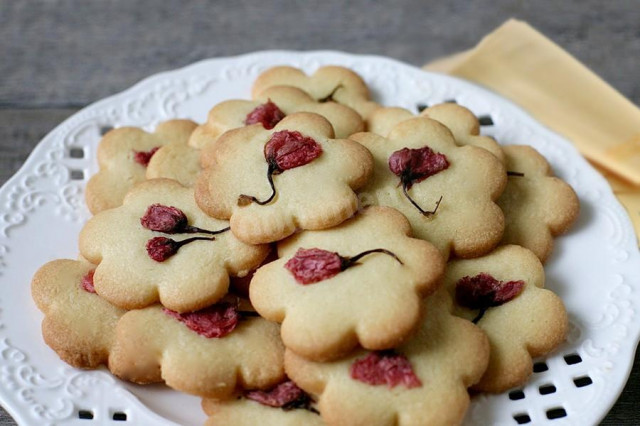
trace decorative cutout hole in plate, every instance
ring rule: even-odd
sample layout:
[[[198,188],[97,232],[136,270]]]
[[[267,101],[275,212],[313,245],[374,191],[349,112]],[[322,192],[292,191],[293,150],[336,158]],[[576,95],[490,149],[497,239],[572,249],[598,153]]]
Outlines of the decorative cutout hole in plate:
[[[525,398],[525,396],[524,392],[521,389],[510,391],[508,395],[510,400],[520,400]]]
[[[79,147],[70,147],[69,152],[69,157],[75,159],[79,159],[84,158],[85,154],[84,149]]]
[[[581,387],[589,386],[589,385],[593,384],[593,383],[592,379],[588,376],[583,376],[575,378],[574,377],[573,381],[576,387],[580,388]]]
[[[450,103],[457,104],[457,101],[454,99],[447,99],[442,102],[444,103]]]
[[[539,393],[542,395],[546,395],[554,393],[557,391],[556,387],[552,384],[547,384],[539,387]]]
[[[513,418],[517,423],[518,424],[526,424],[531,422],[531,419],[527,413],[518,413],[520,414],[515,414],[514,413]]]
[[[536,373],[540,373],[548,370],[548,367],[546,363],[542,361],[540,362],[538,362],[533,365],[533,372]]]
[[[94,417],[94,415],[92,411],[88,410],[79,410],[78,413],[78,417],[79,419],[88,420],[92,420]]]
[[[494,123],[491,116],[484,115],[486,116],[479,116],[478,119],[480,126],[492,126],[495,124]]]
[[[564,359],[567,365],[572,365],[577,364],[582,362],[582,359],[579,354],[575,353],[572,354],[564,355]]]
[[[105,135],[108,132],[113,129],[113,126],[107,125],[103,126],[102,125],[99,129],[99,132],[101,136]]]
[[[567,416],[567,414],[563,407],[557,407],[549,410],[547,410],[546,415],[548,419],[552,420],[562,418]]]
[[[71,170],[70,172],[70,176],[71,180],[84,180],[85,176],[84,171],[82,170]]]
[[[123,412],[114,412],[112,416],[112,419],[115,421],[127,421],[127,414]]]
[[[418,103],[416,106],[416,108],[419,114],[420,113],[422,112],[429,107],[429,105],[425,103]]]

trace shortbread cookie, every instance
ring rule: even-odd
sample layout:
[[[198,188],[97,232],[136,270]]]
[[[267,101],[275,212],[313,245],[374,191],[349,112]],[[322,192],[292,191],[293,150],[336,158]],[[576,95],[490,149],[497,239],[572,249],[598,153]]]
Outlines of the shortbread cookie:
[[[577,218],[579,213],[579,200],[573,189],[566,183],[553,175],[550,165],[543,156],[530,146],[515,145],[503,147],[507,157],[506,166],[510,176],[505,190],[497,202],[505,214],[505,230],[502,243],[520,245],[534,252],[542,262],[546,261],[553,248],[553,238],[567,231]]]
[[[94,277],[96,292],[112,303],[126,309],[137,309],[159,302],[170,309],[181,312],[196,310],[208,306],[222,298],[227,292],[229,284],[229,275],[243,275],[261,263],[268,253],[268,246],[252,246],[239,241],[228,230],[229,222],[211,218],[198,209],[193,196],[193,191],[172,180],[164,179],[147,180],[133,188],[127,195],[122,206],[102,212],[91,219],[80,233],[80,251],[85,258],[98,265]]]
[[[118,377],[138,383],[151,383],[163,381],[172,388],[195,395],[214,398],[229,398],[236,390],[249,389],[268,389],[283,380],[283,349],[277,324],[237,311],[232,304],[222,303],[194,313],[181,314],[156,306],[127,312],[118,323],[116,331],[116,341],[109,358],[109,368]]]
[[[318,407],[321,415],[328,425],[404,426],[409,425],[451,425],[461,423],[469,404],[467,388],[477,382],[485,370],[489,356],[489,345],[485,334],[470,322],[450,314],[451,301],[446,291],[439,291],[425,300],[427,313],[417,334],[392,351],[372,352],[360,350],[344,359],[328,363],[317,363],[302,358],[289,349],[285,350],[285,371],[303,389],[318,398]]]
[[[448,128],[434,120],[421,117],[402,121],[385,137],[370,133],[359,133],[351,137],[369,149],[375,160],[375,168],[372,179],[360,191],[360,198],[363,205],[385,205],[398,209],[409,219],[415,236],[426,240],[437,246],[447,259],[451,253],[463,257],[474,257],[490,251],[501,240],[504,227],[503,213],[495,202],[502,192],[507,182],[506,171],[498,159],[487,151],[473,146],[458,146]]]
[[[213,107],[209,112],[207,122],[196,129],[189,140],[190,146],[201,149],[213,142],[223,133],[232,129],[254,124],[261,124],[265,129],[270,130],[285,117],[297,112],[307,112],[316,113],[326,118],[332,124],[336,138],[346,138],[354,133],[364,130],[364,123],[359,114],[349,107],[333,102],[319,102],[304,91],[293,86],[274,86],[266,89],[251,100],[233,100],[225,101]]]
[[[189,139],[189,144],[171,144],[162,148],[154,155],[147,169],[147,178],[164,177],[174,179],[187,186],[193,186],[202,166],[207,167],[211,164],[210,148],[221,134],[229,130],[253,124],[261,124],[265,129],[270,130],[287,115],[297,112],[315,112],[327,118],[333,127],[337,138],[345,138],[354,133],[364,130],[363,119],[352,109],[334,102],[319,103],[305,92],[294,87],[284,86],[276,86],[266,90],[255,100],[229,100],[216,105],[209,113],[207,122],[196,128]]]
[[[258,98],[263,91],[273,86],[293,86],[301,89],[308,93],[319,102],[326,102],[331,101],[348,106],[360,114],[363,119],[367,119],[372,112],[381,106],[372,101],[368,87],[361,77],[350,69],[338,66],[325,66],[320,68],[313,74],[309,76],[299,69],[288,66],[276,66],[262,73],[255,81],[252,90],[252,95],[254,99]]]
[[[419,116],[431,118],[445,125],[452,133],[458,145],[470,145],[485,149],[491,153],[504,163],[505,156],[499,144],[491,137],[480,135],[480,126],[478,118],[468,109],[455,103],[443,103],[428,108],[421,112]],[[374,111],[367,121],[368,131],[382,136],[387,137],[393,128],[401,122],[416,117],[408,110],[397,107],[385,107]]]
[[[434,291],[444,267],[444,261],[436,248],[427,242],[410,237],[411,229],[407,220],[396,210],[384,207],[371,207],[335,228],[319,231],[304,231],[278,244],[280,259],[261,267],[255,274],[250,287],[250,298],[257,312],[267,319],[282,323],[282,336],[285,346],[305,357],[316,360],[333,359],[351,350],[358,344],[368,349],[377,350],[392,348],[407,338],[419,323],[422,309],[421,299]]]
[[[136,184],[145,180],[146,169],[150,160],[160,147],[170,144],[184,145],[197,124],[189,120],[171,120],[159,124],[153,133],[148,133],[137,127],[122,127],[109,131],[98,144],[97,157],[100,170],[87,183],[85,195],[87,205],[90,211],[95,214],[101,211],[121,205],[125,194]]]
[[[510,245],[500,247],[488,255],[480,258],[453,261],[448,264],[444,280],[446,288],[456,300],[454,314],[473,321],[488,335],[491,347],[489,366],[481,381],[473,387],[478,390],[492,392],[501,392],[524,383],[532,372],[533,358],[545,355],[553,350],[564,341],[567,330],[567,314],[561,299],[551,291],[543,289],[545,276],[541,262],[532,252],[519,246]]]
[[[337,225],[354,214],[358,207],[358,199],[354,190],[365,184],[372,171],[373,160],[368,150],[352,140],[334,139],[332,125],[320,115],[309,113],[297,113],[286,117],[271,130],[267,130],[260,126],[248,126],[230,131],[221,136],[214,145],[212,165],[201,173],[195,187],[196,199],[200,207],[210,216],[221,219],[230,219],[232,233],[243,241],[253,244],[272,242],[285,238],[299,229],[323,229]]]
[[[209,417],[204,426],[253,426],[257,425],[266,426],[321,426],[325,424],[322,420],[310,396],[291,381],[287,380],[266,391],[248,391],[226,400],[203,399],[202,408]]]
[[[40,268],[34,276],[31,284],[32,296],[37,306],[45,315],[42,325],[42,332],[45,342],[66,362],[77,368],[94,368],[107,362],[109,352],[114,340],[116,323],[125,311],[113,306],[96,294],[93,285],[93,273],[95,266],[87,262],[66,259],[51,261]]]

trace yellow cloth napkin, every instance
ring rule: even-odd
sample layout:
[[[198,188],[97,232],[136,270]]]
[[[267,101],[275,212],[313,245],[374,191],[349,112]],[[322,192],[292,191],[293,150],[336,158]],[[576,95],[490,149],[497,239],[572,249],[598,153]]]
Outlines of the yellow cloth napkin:
[[[446,73],[472,81],[487,87],[520,105],[539,121],[571,141],[604,175],[610,183],[615,194],[627,210],[635,227],[636,235],[640,235],[640,109],[561,48],[526,23],[511,19],[487,36],[474,48],[427,64],[424,68],[430,71]]]

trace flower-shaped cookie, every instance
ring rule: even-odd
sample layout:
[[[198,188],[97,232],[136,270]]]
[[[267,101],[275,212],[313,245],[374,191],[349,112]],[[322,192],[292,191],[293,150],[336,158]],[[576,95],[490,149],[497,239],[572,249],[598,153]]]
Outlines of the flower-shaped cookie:
[[[333,101],[351,108],[360,114],[363,119],[367,119],[370,114],[381,106],[372,101],[370,95],[368,87],[361,77],[350,69],[338,66],[325,66],[318,69],[313,75],[309,76],[299,69],[287,66],[278,66],[269,69],[261,74],[254,83],[252,90],[252,95],[255,100],[268,88],[274,86],[293,86],[301,89],[308,93],[319,102]]]
[[[332,362],[319,363],[306,360],[288,349],[285,352],[285,371],[304,390],[318,397],[318,407],[321,415],[328,425],[404,426],[409,425],[451,425],[461,423],[469,404],[467,388],[478,381],[486,368],[489,355],[489,345],[485,334],[470,322],[449,314],[451,302],[447,292],[440,290],[425,300],[427,314],[422,321],[420,328],[413,337],[392,351],[374,352],[360,350],[343,359]]]
[[[351,137],[369,149],[375,160],[375,167],[372,179],[359,191],[363,205],[382,205],[394,207],[402,212],[409,220],[415,236],[426,240],[436,245],[447,259],[451,253],[464,257],[474,257],[490,251],[502,238],[504,223],[503,213],[495,202],[506,185],[507,177],[503,164],[487,151],[473,146],[458,146],[449,130],[437,121],[421,117],[402,121],[385,137],[370,133],[359,133]]]
[[[458,145],[470,145],[485,149],[491,153],[504,163],[505,156],[500,146],[493,138],[480,135],[479,119],[468,109],[455,103],[443,103],[425,109],[419,116],[431,118],[445,125],[452,133]],[[416,117],[408,110],[397,107],[385,107],[374,111],[367,121],[367,131],[386,137],[398,123]]]
[[[179,312],[197,310],[216,302],[226,294],[229,286],[229,275],[243,275],[260,263],[268,253],[268,247],[248,245],[235,238],[228,230],[228,222],[210,218],[196,206],[192,189],[184,187],[175,181],[166,179],[152,179],[139,184],[127,194],[122,206],[102,212],[91,219],[80,233],[80,252],[87,260],[98,265],[94,275],[95,288],[100,295],[115,305],[128,309],[142,308],[159,301],[165,306]]]
[[[455,299],[453,314],[475,321],[488,336],[491,347],[489,366],[482,379],[474,388],[482,391],[501,392],[524,383],[532,372],[533,364],[532,359],[549,353],[565,340],[567,329],[567,314],[561,299],[552,292],[543,288],[545,276],[542,264],[532,252],[518,245],[502,246],[482,258],[451,261],[447,266],[444,282],[446,288]]]
[[[352,140],[334,139],[332,125],[320,115],[309,113],[297,113],[286,117],[270,131],[258,125],[232,130],[220,137],[213,146],[212,165],[201,173],[195,187],[196,199],[200,207],[210,216],[222,219],[230,219],[231,230],[239,239],[252,244],[276,241],[291,235],[298,229],[322,229],[337,225],[352,215],[357,210],[358,200],[354,190],[365,184],[371,173],[373,161],[368,150]]]
[[[505,215],[505,230],[502,243],[520,245],[534,252],[542,262],[546,261],[553,248],[553,238],[567,231],[577,218],[579,213],[579,201],[577,195],[569,185],[553,175],[549,163],[533,147],[516,145],[503,147],[507,158],[507,169],[510,173],[508,184],[497,204],[502,208]]]
[[[309,112],[321,115],[329,121],[333,127],[335,138],[346,138],[352,134],[364,130],[364,123],[360,115],[350,108],[332,101],[324,102],[317,101],[305,92],[292,86],[275,86],[267,89],[258,96],[255,101],[237,100],[230,100],[217,105],[210,111],[207,122],[195,130],[189,142],[192,146],[199,147],[202,151],[200,160],[203,167],[209,167],[213,162],[213,155],[215,142],[222,133],[231,129],[253,124],[260,124],[269,131],[287,116],[297,112]]]
[[[94,368],[107,362],[109,351],[114,341],[116,322],[126,312],[110,304],[96,294],[92,286],[92,276],[95,265],[82,261],[61,259],[49,262],[41,267],[34,276],[32,282],[32,296],[37,306],[45,315],[42,325],[42,331],[45,342],[67,363],[80,368]]]
[[[199,312],[181,315],[158,306],[127,312],[117,324],[116,339],[109,358],[109,368],[118,377],[138,383],[151,383],[163,381],[172,388],[199,396],[215,398],[227,398],[240,389],[266,389],[280,382],[284,378],[283,363],[283,348],[277,324],[256,317],[246,316],[233,310],[231,305],[222,303]]]
[[[273,86],[263,91],[251,100],[231,100],[222,102],[211,109],[206,123],[198,127],[191,136],[189,143],[192,147],[202,149],[213,142],[223,133],[229,130],[253,124],[262,124],[268,131],[286,116],[298,112],[307,112],[316,113],[326,118],[332,124],[336,138],[346,138],[354,133],[364,130],[364,122],[357,112],[350,108],[332,101],[320,102],[313,98],[303,90],[290,86]]]
[[[325,424],[322,420],[309,395],[288,379],[267,391],[249,391],[227,400],[203,399],[202,408],[209,417],[204,426],[253,426],[257,425],[266,426],[321,426]]]
[[[419,323],[422,311],[421,300],[435,289],[444,267],[443,260],[435,247],[424,241],[410,237],[411,229],[406,219],[396,210],[383,207],[371,207],[336,227],[328,230],[302,232],[278,245],[279,259],[260,268],[255,274],[250,287],[250,298],[255,309],[265,318],[282,323],[281,333],[285,346],[308,358],[318,360],[333,359],[350,351],[358,344],[366,348],[375,350],[392,348],[405,339]]]
[[[184,145],[198,124],[188,120],[171,120],[159,124],[153,133],[148,133],[141,129],[133,127],[123,127],[112,130],[105,135],[98,145],[97,155],[100,171],[90,178],[87,184],[85,195],[86,202],[90,211],[95,214],[101,211],[121,205],[125,194],[136,184],[145,180],[145,176],[148,163],[160,147],[170,144]]]
[[[229,130],[253,124],[259,124],[269,130],[287,115],[297,112],[312,112],[320,114],[330,121],[338,138],[344,138],[365,128],[360,115],[348,107],[332,102],[320,103],[301,90],[294,87],[284,86],[276,86],[266,90],[255,100],[229,100],[216,105],[210,112],[206,123],[197,127],[189,139],[188,143],[179,144],[175,143],[163,147],[155,153],[147,168],[147,178],[163,177],[177,180],[185,186],[193,186],[202,166],[207,167],[211,162],[210,155],[212,146],[220,135]]]

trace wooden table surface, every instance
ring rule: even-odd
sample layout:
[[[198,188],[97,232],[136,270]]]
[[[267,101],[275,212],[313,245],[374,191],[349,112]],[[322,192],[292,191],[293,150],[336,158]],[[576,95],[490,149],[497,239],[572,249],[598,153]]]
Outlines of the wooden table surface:
[[[640,60],[640,2],[634,0],[607,2],[592,0],[569,1],[541,0],[534,2],[498,0],[434,2],[437,6],[418,0],[401,0],[387,3],[372,0],[287,2],[278,0],[255,2],[237,0],[232,2],[125,0],[96,1],[68,0],[0,0],[0,185],[13,175],[42,137],[63,120],[89,103],[123,90],[145,77],[161,71],[180,67],[204,58],[234,55],[264,49],[292,49],[299,50],[330,49],[384,55],[416,65],[471,47],[506,19],[514,17],[527,21],[579,59],[635,103],[640,104],[640,82],[638,67]],[[637,356],[631,377],[620,398],[602,424],[609,425],[640,425],[640,363]],[[0,425],[14,425],[13,420],[2,410],[0,414]]]

